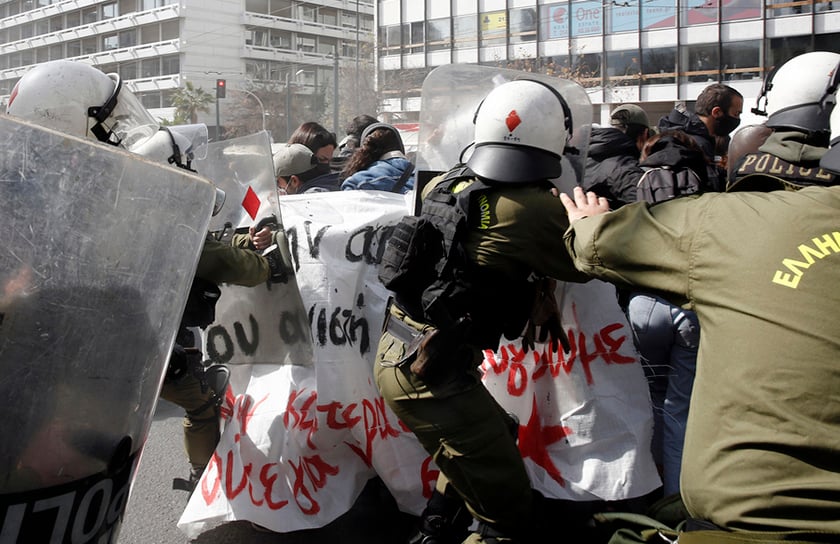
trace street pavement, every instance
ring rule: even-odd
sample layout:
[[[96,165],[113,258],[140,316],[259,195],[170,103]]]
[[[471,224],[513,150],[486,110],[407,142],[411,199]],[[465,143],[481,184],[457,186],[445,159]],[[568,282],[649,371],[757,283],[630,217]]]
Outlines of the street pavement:
[[[406,541],[416,521],[415,517],[399,512],[393,500],[378,479],[371,480],[351,510],[324,528],[286,533],[268,533],[255,530],[249,522],[242,521],[227,523],[205,532],[192,541],[176,527],[177,522],[186,504],[187,492],[172,490],[172,478],[186,476],[187,464],[184,456],[181,427],[182,409],[161,399],[158,405],[128,504],[117,544],[252,544],[399,544]]]

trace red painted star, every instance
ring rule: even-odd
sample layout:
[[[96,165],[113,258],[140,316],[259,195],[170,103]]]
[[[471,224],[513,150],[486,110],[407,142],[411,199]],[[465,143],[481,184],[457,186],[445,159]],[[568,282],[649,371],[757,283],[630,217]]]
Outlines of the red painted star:
[[[536,395],[533,400],[532,413],[526,426],[519,425],[519,439],[518,446],[523,459],[530,458],[547,472],[549,476],[561,486],[565,487],[565,482],[559,470],[554,464],[547,450],[547,446],[556,442],[571,434],[572,430],[568,427],[557,425],[543,427],[539,417]]]

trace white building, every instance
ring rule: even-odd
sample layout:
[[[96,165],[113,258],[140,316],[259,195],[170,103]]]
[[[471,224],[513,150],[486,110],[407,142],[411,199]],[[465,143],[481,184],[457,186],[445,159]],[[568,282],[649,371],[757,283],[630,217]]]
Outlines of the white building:
[[[279,86],[288,85],[302,100],[320,90],[332,88],[336,67],[335,50],[342,65],[364,62],[365,51],[356,43],[373,40],[374,0],[62,0],[0,0],[0,102],[4,102],[16,82],[32,65],[54,59],[69,59],[86,61],[107,72],[117,72],[156,117],[172,118],[172,93],[187,81],[213,94],[218,79],[224,79],[229,92],[271,82]],[[199,118],[212,127],[216,125],[215,112]],[[284,111],[266,112],[261,102],[262,115],[285,115]],[[226,108],[221,107],[221,125],[225,126]]]
[[[419,89],[426,74],[436,66],[451,63],[476,63],[558,74],[571,73],[587,87],[595,109],[595,122],[607,123],[610,106],[622,102],[641,103],[654,121],[673,107],[675,100],[691,104],[707,83],[719,81],[737,88],[745,97],[744,124],[758,120],[748,112],[755,103],[765,72],[797,54],[817,50],[840,52],[840,9],[828,0],[378,0],[378,71],[387,109],[408,118],[419,109]]]

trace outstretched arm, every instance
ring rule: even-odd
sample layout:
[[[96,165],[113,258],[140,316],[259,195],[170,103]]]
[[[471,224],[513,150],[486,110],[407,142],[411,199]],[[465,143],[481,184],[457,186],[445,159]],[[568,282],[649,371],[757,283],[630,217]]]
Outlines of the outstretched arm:
[[[594,192],[590,192],[584,193],[583,189],[579,187],[575,187],[573,191],[574,200],[564,193],[560,193],[560,199],[566,209],[570,224],[584,217],[598,215],[609,211],[609,204],[606,198],[597,196]]]

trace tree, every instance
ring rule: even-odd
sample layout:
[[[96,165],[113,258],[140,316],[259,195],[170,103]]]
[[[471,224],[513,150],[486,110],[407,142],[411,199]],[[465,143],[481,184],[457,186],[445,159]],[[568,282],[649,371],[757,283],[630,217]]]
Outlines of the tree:
[[[173,124],[194,124],[198,122],[198,112],[209,113],[211,104],[216,100],[215,96],[202,89],[201,87],[195,87],[190,81],[186,81],[184,86],[176,91],[173,96],[172,103],[175,107],[175,116]]]

